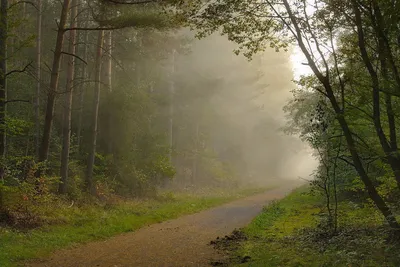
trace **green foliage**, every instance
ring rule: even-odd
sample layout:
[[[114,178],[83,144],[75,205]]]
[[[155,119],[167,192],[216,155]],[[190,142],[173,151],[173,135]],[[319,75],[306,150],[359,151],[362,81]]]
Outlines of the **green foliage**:
[[[283,200],[273,203],[266,207],[262,213],[254,219],[250,225],[243,229],[248,239],[232,249],[230,266],[345,266],[398,266],[400,261],[399,254],[400,246],[396,243],[392,243],[387,239],[391,234],[381,227],[383,219],[375,209],[369,205],[362,206],[345,202],[341,202],[339,206],[340,212],[339,230],[337,234],[332,236],[326,235],[325,229],[320,229],[318,216],[321,211],[320,203],[322,199],[318,196],[309,195],[307,189],[303,188],[295,191]],[[245,257],[250,258],[248,262],[238,264],[237,260]]]

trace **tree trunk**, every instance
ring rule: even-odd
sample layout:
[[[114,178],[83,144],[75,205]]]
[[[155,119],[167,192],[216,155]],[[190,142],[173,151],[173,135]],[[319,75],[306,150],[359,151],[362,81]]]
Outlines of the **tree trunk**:
[[[41,47],[42,39],[41,41],[42,35],[42,0],[37,0],[37,25],[36,48],[36,74],[37,82],[36,86],[35,105],[35,147],[36,156],[39,156],[40,138],[40,113],[39,109],[40,105],[41,78]]]
[[[1,187],[4,183],[5,165],[4,167],[5,162],[3,161],[5,157],[6,151],[6,124],[5,120],[7,93],[7,82],[6,78],[7,68],[7,32],[8,28],[7,21],[8,0],[1,0],[0,9],[1,14],[0,23],[1,23],[0,28],[0,156],[2,160],[0,164],[0,216],[3,211],[3,205],[4,207],[3,198],[3,188]]]
[[[79,88],[79,100],[78,117],[77,138],[77,143],[80,150],[81,148],[82,130],[83,112],[84,104],[85,88],[86,88],[85,84],[87,76],[87,66],[88,65],[84,64],[82,66],[80,83]],[[86,63],[88,59],[88,42],[89,38],[88,31],[84,31],[84,35],[83,42],[84,44],[83,59]]]
[[[172,53],[171,63],[171,67],[169,95],[170,100],[169,107],[169,141],[170,151],[169,158],[172,165],[173,158],[172,153],[173,155],[173,135],[174,135],[173,131],[173,127],[174,107],[174,100],[175,84],[174,80],[175,70],[175,50],[173,50]]]
[[[112,92],[112,31],[108,31],[106,37],[105,43],[107,54],[105,66],[105,83],[109,92]]]
[[[6,76],[7,72],[7,35],[8,25],[7,16],[8,4],[8,0],[1,0],[0,9],[0,24],[1,22],[0,29],[0,157],[5,157],[6,153],[6,120],[5,122],[6,114],[7,89],[7,80]]]
[[[48,159],[50,140],[54,114],[55,98],[56,98],[59,78],[59,73],[61,62],[62,51],[64,39],[65,27],[69,8],[70,4],[70,0],[64,0],[62,7],[58,28],[52,66],[51,74],[50,83],[47,96],[47,100],[46,111],[42,141],[39,153],[39,161],[44,161]]]
[[[196,122],[195,129],[195,139],[193,159],[192,166],[192,179],[191,184],[194,185],[197,180],[198,159],[199,147],[198,148],[199,140],[199,124],[200,123]]]
[[[105,44],[107,53],[105,65],[105,80],[104,84],[106,85],[107,89],[107,93],[111,98],[112,88],[112,31],[108,31],[106,35],[106,37]],[[112,154],[113,150],[113,125],[111,112],[107,112],[107,125],[108,123],[107,132],[107,137],[108,141],[107,148],[107,152],[108,154]]]
[[[60,171],[61,181],[59,185],[59,193],[64,194],[67,192],[68,174],[68,168],[70,147],[71,129],[71,120],[72,100],[74,84],[75,56],[71,56],[76,54],[76,30],[71,30],[69,33],[69,51],[68,67],[67,71],[65,100],[64,104],[63,123],[62,131],[63,133],[62,149],[61,158],[61,166]],[[71,28],[75,28],[77,25],[76,16],[77,18],[77,8],[78,0],[72,0],[71,5],[71,12],[70,16],[71,20]]]
[[[97,136],[98,120],[99,104],[100,100],[101,78],[101,70],[103,49],[102,45],[104,40],[104,30],[100,30],[98,34],[97,50],[96,57],[95,80],[94,95],[94,99],[92,115],[92,127],[90,143],[91,147],[89,153],[87,170],[86,177],[86,188],[92,195],[96,195],[96,190],[93,181],[93,172],[95,160],[96,148]]]

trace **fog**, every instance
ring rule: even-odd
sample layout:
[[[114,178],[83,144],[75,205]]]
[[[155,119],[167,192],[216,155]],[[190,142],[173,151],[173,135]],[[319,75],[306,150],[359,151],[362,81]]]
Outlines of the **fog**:
[[[292,82],[295,68],[291,59],[291,52],[277,52],[273,49],[268,49],[264,52],[257,55],[250,61],[242,55],[237,56],[233,52],[237,45],[229,41],[223,36],[213,35],[207,38],[199,40],[195,39],[190,46],[190,51],[184,55],[180,54],[175,57],[175,68],[179,79],[188,79],[194,82],[205,77],[209,79],[217,79],[219,90],[215,91],[209,103],[227,123],[233,126],[229,129],[219,128],[212,138],[218,142],[218,138],[227,139],[231,138],[240,149],[242,154],[243,167],[247,175],[239,178],[248,181],[267,182],[285,180],[300,180],[299,176],[306,179],[318,165],[311,154],[310,148],[295,136],[289,136],[283,133],[281,129],[285,124],[285,115],[282,109],[287,102],[292,96],[291,91],[296,85]],[[196,90],[205,90],[205,88],[199,88]]]

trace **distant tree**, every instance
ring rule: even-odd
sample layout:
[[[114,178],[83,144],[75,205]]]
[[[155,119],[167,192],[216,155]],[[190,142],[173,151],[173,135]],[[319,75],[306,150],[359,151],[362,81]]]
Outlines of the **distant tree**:
[[[63,136],[61,158],[61,166],[60,171],[61,181],[59,187],[59,193],[65,194],[67,191],[68,176],[69,164],[70,150],[71,136],[71,127],[72,105],[72,101],[74,88],[76,84],[74,80],[75,63],[76,43],[77,37],[76,30],[70,30],[69,33],[68,63],[67,75],[66,79],[65,92],[65,100],[63,104],[63,130],[62,128]],[[70,27],[74,29],[77,25],[77,20],[79,0],[72,0],[71,4],[70,21]]]
[[[93,171],[95,162],[96,152],[97,139],[99,106],[100,102],[101,78],[101,73],[102,61],[104,37],[104,30],[99,30],[98,35],[96,61],[94,91],[93,105],[92,118],[91,124],[92,128],[90,136],[90,147],[87,167],[86,180],[86,185],[87,189],[91,194],[95,194],[96,191],[93,180]]]
[[[69,8],[70,8],[70,0],[64,0],[61,11],[59,22],[57,25],[57,35],[56,42],[53,54],[53,60],[51,70],[51,75],[50,82],[47,94],[47,100],[43,134],[42,141],[39,154],[39,161],[43,161],[47,160],[49,152],[50,141],[53,121],[54,115],[54,108],[56,99],[59,80],[60,75],[60,71],[62,52],[63,47],[64,43],[64,37]]]

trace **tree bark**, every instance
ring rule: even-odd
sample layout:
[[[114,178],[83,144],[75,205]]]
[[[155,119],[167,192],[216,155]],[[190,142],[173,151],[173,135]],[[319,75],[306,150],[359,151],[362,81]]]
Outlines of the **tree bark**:
[[[40,105],[41,79],[42,79],[41,74],[41,63],[42,55],[41,57],[42,41],[42,0],[37,0],[37,22],[36,51],[36,77],[37,79],[34,112],[35,110],[35,148],[36,156],[39,156],[40,140],[40,113],[39,109]]]
[[[170,151],[169,158],[172,165],[173,158],[172,153],[173,155],[173,135],[174,137],[173,128],[174,107],[174,102],[175,84],[174,80],[175,70],[175,54],[176,54],[175,50],[172,51],[171,66],[170,82],[169,93],[170,102],[169,105],[169,139]]]
[[[104,34],[104,30],[100,30],[98,34],[97,50],[96,57],[95,80],[94,95],[94,99],[92,115],[92,127],[90,143],[91,147],[89,152],[87,172],[86,175],[86,187],[89,193],[96,195],[96,189],[94,185],[93,178],[93,172],[95,160],[96,148],[97,136],[98,122],[99,104],[100,100],[101,78],[101,70],[103,50]]]
[[[104,82],[107,88],[107,93],[111,98],[112,88],[112,31],[108,31],[106,35],[105,45],[107,53],[105,65],[105,82]],[[108,141],[107,146],[107,153],[112,155],[113,151],[113,124],[111,112],[108,112],[107,117],[107,125],[108,123],[107,132],[107,137]]]
[[[7,90],[7,80],[6,76],[7,70],[7,45],[8,25],[7,16],[8,16],[7,12],[8,8],[8,0],[1,0],[0,7],[0,24],[1,22],[0,29],[0,157],[5,157],[6,153],[6,112]]]
[[[192,166],[192,177],[191,184],[193,185],[196,183],[197,179],[198,160],[199,148],[198,146],[199,142],[199,124],[200,123],[196,122],[195,127],[195,135],[194,150]]]
[[[70,30],[69,33],[69,53],[67,74],[66,83],[66,89],[64,106],[63,121],[63,126],[62,130],[63,134],[62,148],[61,159],[61,166],[60,171],[61,181],[59,185],[59,193],[63,194],[67,193],[68,174],[69,154],[70,150],[71,128],[71,121],[72,101],[74,84],[75,56],[71,56],[76,54],[76,30]],[[71,23],[70,22],[71,28],[75,28],[77,25],[77,8],[78,0],[72,0],[71,5],[71,11],[70,15]]]
[[[39,153],[39,161],[46,161],[48,157],[49,151],[50,142],[54,113],[55,100],[57,93],[58,84],[59,78],[59,74],[61,62],[62,51],[64,40],[65,27],[69,8],[70,4],[70,0],[64,0],[62,7],[58,28],[52,66],[51,74],[50,83],[47,95],[47,100],[46,111],[43,134],[42,141]]]
[[[85,88],[86,86],[84,85],[86,81],[87,75],[87,66],[88,65],[84,64],[82,66],[80,83],[79,88],[79,101],[78,116],[77,137],[77,143],[80,150],[81,148],[82,130],[83,112],[84,104]],[[84,31],[84,35],[83,42],[84,43],[83,58],[83,59],[86,63],[88,59],[88,42],[89,38],[88,31]]]

